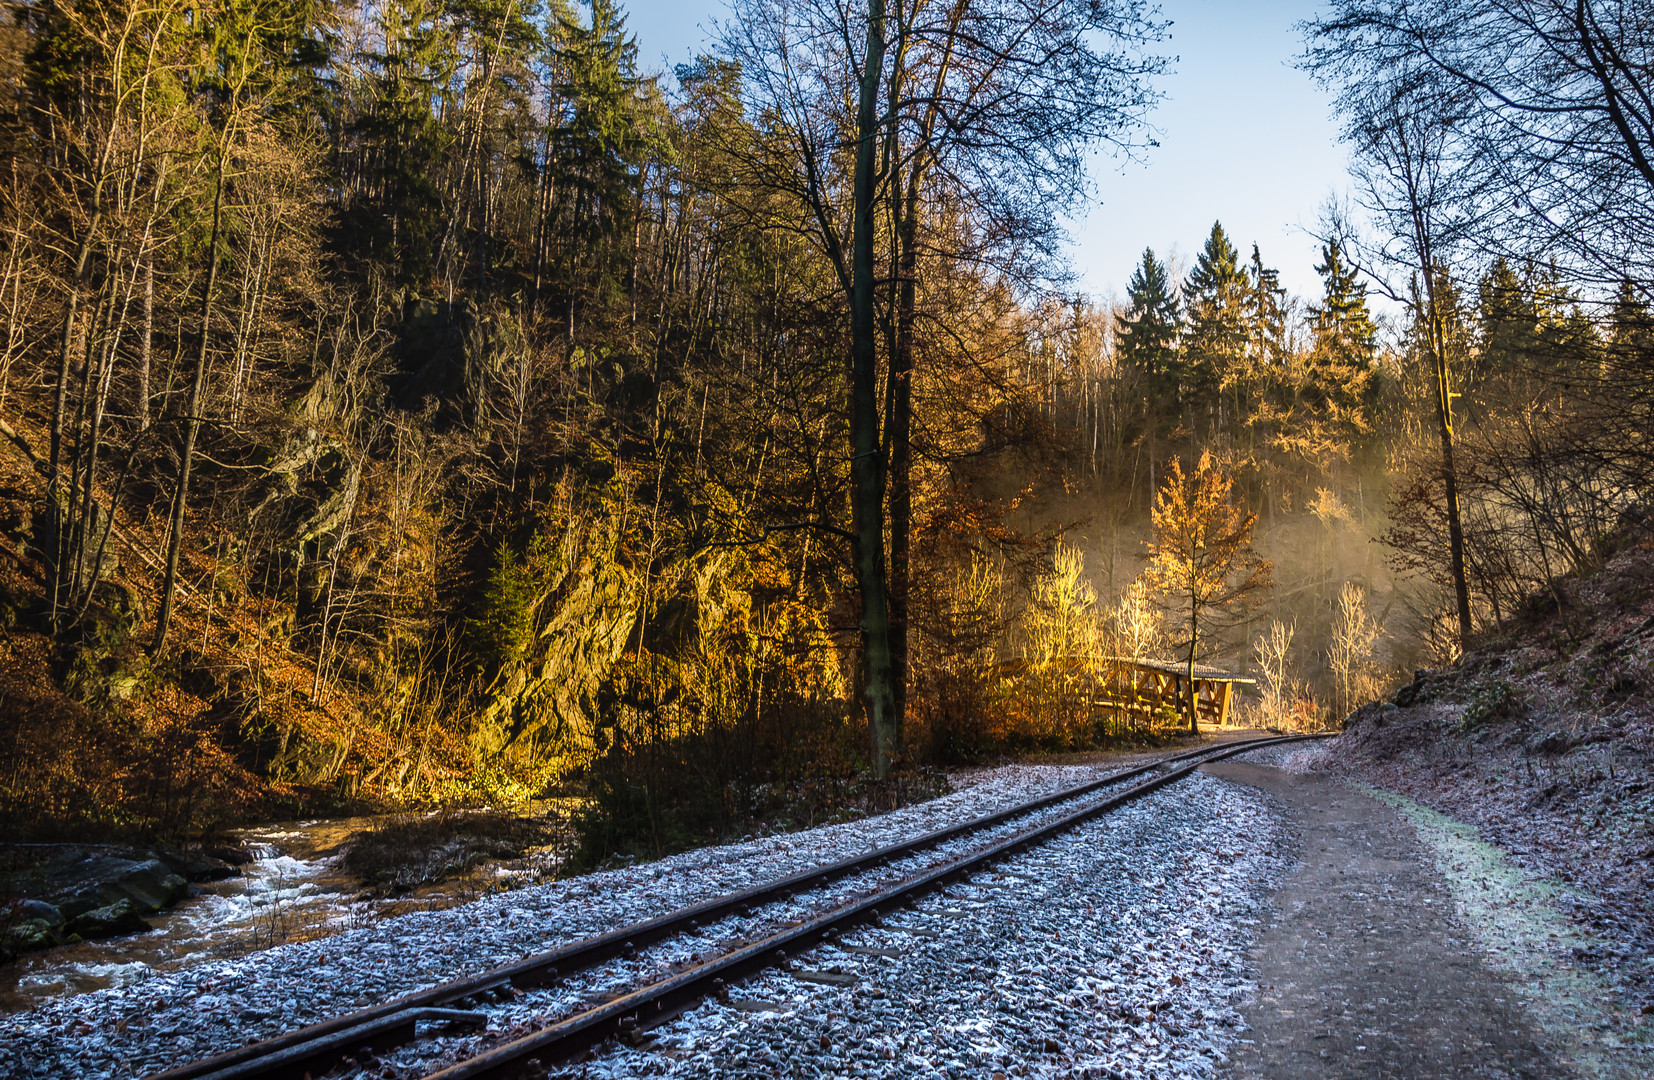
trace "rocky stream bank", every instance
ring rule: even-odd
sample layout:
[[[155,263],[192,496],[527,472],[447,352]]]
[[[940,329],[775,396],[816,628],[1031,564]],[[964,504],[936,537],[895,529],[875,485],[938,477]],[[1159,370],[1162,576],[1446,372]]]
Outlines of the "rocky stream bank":
[[[0,962],[55,946],[149,931],[152,927],[146,918],[200,893],[194,886],[235,877],[252,857],[245,848],[227,845],[192,850],[52,845],[9,845],[1,848],[0,894],[10,898],[0,907]]]

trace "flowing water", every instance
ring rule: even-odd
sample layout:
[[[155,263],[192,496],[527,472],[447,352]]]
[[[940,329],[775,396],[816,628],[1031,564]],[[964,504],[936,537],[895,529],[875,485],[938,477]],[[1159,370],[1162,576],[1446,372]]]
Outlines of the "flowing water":
[[[339,866],[341,845],[354,833],[372,827],[379,818],[355,818],[280,824],[241,830],[234,835],[254,857],[239,877],[192,887],[197,894],[168,910],[146,917],[154,929],[147,933],[64,946],[23,956],[0,968],[0,1014],[23,1011],[52,998],[139,982],[157,973],[183,969],[206,961],[233,958],[276,945],[327,935],[409,911],[439,909],[467,902],[485,893],[526,884],[556,872],[561,861],[556,851],[534,852],[524,859],[479,866],[467,875],[390,898],[372,897]]]

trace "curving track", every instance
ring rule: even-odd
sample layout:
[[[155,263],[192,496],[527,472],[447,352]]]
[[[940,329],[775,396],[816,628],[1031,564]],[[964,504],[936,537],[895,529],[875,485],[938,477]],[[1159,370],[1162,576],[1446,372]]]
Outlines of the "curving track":
[[[954,883],[1175,781],[1208,762],[1302,737],[1255,739],[1173,755],[896,844],[719,897],[472,976],[433,987],[157,1075],[154,1080],[220,1080],[317,1075],[349,1056],[365,1064],[378,1052],[414,1038],[421,1023],[441,1025],[433,1035],[486,1025],[489,1000],[512,1001],[520,1015],[525,995],[543,995],[551,1023],[431,1074],[433,1080],[530,1075],[618,1037],[638,1041],[644,1032],[681,1014],[709,996],[728,997],[728,987],[769,967],[789,967],[795,957],[858,926],[876,925],[894,910]],[[685,936],[701,939],[711,935],[713,956],[619,992],[571,1007],[566,995],[542,990],[612,962],[626,963],[651,946]],[[771,931],[754,941],[731,937],[722,925],[779,904],[804,917],[770,921]],[[880,869],[897,871],[894,880],[867,880]]]

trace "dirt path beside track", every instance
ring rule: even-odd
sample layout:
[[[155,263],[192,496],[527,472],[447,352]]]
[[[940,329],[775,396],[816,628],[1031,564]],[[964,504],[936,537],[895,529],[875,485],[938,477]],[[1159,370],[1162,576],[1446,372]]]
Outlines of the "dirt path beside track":
[[[1226,1074],[1236,1080],[1315,1080],[1358,1077],[1402,1080],[1459,1077],[1553,1080],[1571,1075],[1542,1046],[1508,982],[1485,965],[1455,915],[1452,896],[1421,850],[1413,829],[1396,810],[1329,778],[1285,772],[1272,766],[1230,762],[1205,767],[1211,775],[1261,788],[1284,802],[1298,835],[1300,863],[1274,897],[1273,923],[1261,931],[1254,952],[1258,999],[1243,1010],[1252,1029],[1232,1056]]]

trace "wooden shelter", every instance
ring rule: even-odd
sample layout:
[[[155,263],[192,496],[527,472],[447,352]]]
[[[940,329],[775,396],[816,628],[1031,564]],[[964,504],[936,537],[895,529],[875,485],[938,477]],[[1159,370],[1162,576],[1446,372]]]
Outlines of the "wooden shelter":
[[[1189,669],[1187,662],[1142,658],[1081,656],[1042,665],[1021,658],[999,665],[1000,676],[1015,679],[1037,674],[1058,674],[1074,688],[1097,720],[1118,730],[1149,727],[1169,709],[1186,721]],[[1256,680],[1197,663],[1193,669],[1198,717],[1202,722],[1222,726],[1228,721],[1235,685],[1254,685]]]
[[[1151,712],[1169,706],[1181,715],[1186,707],[1190,671],[1186,662],[1115,657],[1106,659],[1094,706],[1124,715],[1148,707]],[[1220,726],[1227,724],[1235,684],[1252,685],[1255,680],[1196,663],[1193,669],[1198,717],[1201,721]]]

